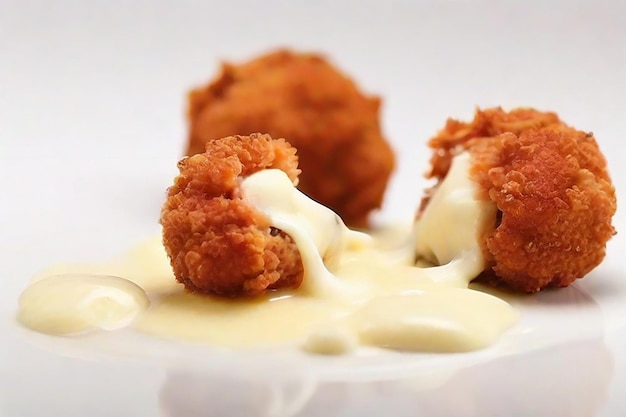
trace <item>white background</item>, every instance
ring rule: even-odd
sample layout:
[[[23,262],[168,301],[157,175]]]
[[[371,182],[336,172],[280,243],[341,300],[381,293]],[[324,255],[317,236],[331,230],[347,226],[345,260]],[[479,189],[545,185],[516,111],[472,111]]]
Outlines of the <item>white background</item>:
[[[0,199],[0,415],[9,417],[36,416],[156,416],[163,402],[178,415],[242,415],[223,392],[237,392],[239,386],[214,376],[199,377],[206,392],[197,398],[168,400],[166,387],[174,381],[194,386],[193,376],[181,377],[154,366],[122,362],[101,363],[62,358],[25,343],[14,332],[12,319],[18,296],[30,277],[45,266],[62,261],[103,261],[159,230],[157,220],[164,192],[176,172],[175,163],[184,149],[185,129],[185,91],[212,78],[221,59],[240,61],[280,45],[324,52],[366,91],[383,95],[383,129],[398,154],[399,166],[388,192],[385,210],[386,217],[410,216],[419,200],[428,154],[425,143],[450,117],[470,118],[476,106],[528,106],[557,111],[566,122],[594,133],[606,155],[619,197],[626,186],[623,143],[626,136],[626,1],[388,1],[206,1],[0,1],[0,177],[3,183]],[[598,304],[604,319],[598,324],[603,355],[583,341],[470,372],[432,397],[415,395],[403,383],[319,388],[301,415],[383,415],[414,415],[420,410],[427,415],[618,415],[626,406],[626,322],[626,287],[622,261],[626,243],[620,234],[610,242],[606,263],[578,285]],[[586,370],[598,367],[608,376],[592,387],[600,392],[587,402]],[[537,394],[522,404],[515,393],[538,388],[549,396]],[[247,415],[279,415],[254,404]],[[620,233],[626,226],[621,206],[614,222]],[[262,386],[247,390],[266,399]],[[485,389],[470,397],[466,390],[477,386]],[[561,372],[566,376],[552,380],[545,376]]]

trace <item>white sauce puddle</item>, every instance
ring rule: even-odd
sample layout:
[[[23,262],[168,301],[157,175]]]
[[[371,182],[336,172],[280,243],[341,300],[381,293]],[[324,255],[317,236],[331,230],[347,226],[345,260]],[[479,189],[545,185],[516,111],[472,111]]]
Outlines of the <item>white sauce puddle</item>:
[[[150,303],[143,289],[132,282],[118,277],[102,275],[89,276],[66,274],[64,275],[54,275],[35,282],[22,293],[19,301],[18,320],[27,327],[42,332],[56,334],[74,334],[96,329],[113,330],[127,326],[141,313],[147,309]]]
[[[431,261],[446,264],[438,267],[414,267],[411,247],[390,245],[383,240],[349,230],[335,213],[309,199],[294,188],[285,174],[276,170],[261,171],[241,181],[242,196],[269,216],[273,225],[291,236],[300,250],[305,272],[302,286],[294,292],[276,291],[254,299],[234,300],[188,294],[174,279],[159,238],[153,239],[136,248],[120,261],[103,266],[61,265],[44,272],[21,296],[18,317],[21,323],[37,331],[54,334],[69,334],[94,329],[112,329],[132,324],[140,331],[162,337],[198,342],[230,348],[243,348],[295,344],[310,352],[325,354],[339,354],[352,351],[361,345],[412,351],[437,352],[459,352],[479,349],[494,343],[517,319],[517,314],[504,300],[466,287],[483,268],[483,260],[476,238],[483,222],[495,215],[494,208],[474,200],[474,185],[467,176],[469,161],[467,156],[455,157],[452,168],[413,231],[407,229],[405,238],[389,237],[391,241],[410,241],[417,251]],[[122,278],[103,277],[94,275],[111,275]]]

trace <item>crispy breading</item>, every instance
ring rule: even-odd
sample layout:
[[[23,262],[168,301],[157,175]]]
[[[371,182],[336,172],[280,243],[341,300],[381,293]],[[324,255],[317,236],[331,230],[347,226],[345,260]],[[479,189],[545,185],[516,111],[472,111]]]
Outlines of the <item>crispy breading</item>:
[[[428,143],[434,152],[431,158],[431,169],[427,174],[428,179],[434,177],[442,179],[449,170],[453,156],[466,149],[470,139],[480,137],[489,137],[508,132],[518,134],[525,130],[563,124],[554,112],[541,112],[531,108],[519,108],[506,112],[500,107],[482,110],[477,108],[473,120],[468,123],[453,119],[448,119],[444,128],[434,137]]]
[[[507,115],[500,109],[478,111],[476,120],[462,129],[452,129],[446,134],[441,133],[430,142],[437,154],[441,149],[451,155],[464,148],[472,154],[471,177],[481,185],[481,198],[492,200],[498,208],[498,217],[481,238],[484,255],[487,262],[486,273],[482,278],[496,284],[503,284],[516,291],[535,292],[548,287],[564,287],[587,274],[603,260],[607,242],[615,232],[611,222],[616,209],[615,191],[607,170],[606,162],[592,134],[576,130],[559,121],[555,113],[542,113],[530,109],[516,110]],[[448,157],[432,158],[438,165],[430,174],[442,179],[447,173]],[[454,142],[454,146],[445,147],[444,143]],[[455,127],[462,124],[454,121]]]
[[[160,221],[163,229],[163,242],[176,278],[190,291],[223,296],[249,296],[259,294],[267,289],[299,287],[303,276],[303,266],[297,247],[291,238],[281,231],[272,227],[268,217],[240,197],[238,190],[240,179],[263,169],[282,169],[296,185],[300,171],[297,167],[296,150],[282,139],[272,139],[269,135],[253,134],[249,136],[233,136],[207,142],[205,152],[181,160],[178,164],[180,173],[168,191],[167,199],[162,209]]]
[[[299,161],[302,171],[299,187],[304,193],[338,213],[350,227],[366,227],[370,213],[381,206],[387,183],[394,168],[393,151],[382,135],[379,119],[380,98],[366,96],[360,92],[354,82],[340,72],[319,55],[279,50],[240,65],[224,64],[220,75],[207,85],[190,92],[188,114],[189,128],[188,155],[204,151],[204,144],[213,139],[235,134],[267,133],[275,137],[284,137],[298,149]]]

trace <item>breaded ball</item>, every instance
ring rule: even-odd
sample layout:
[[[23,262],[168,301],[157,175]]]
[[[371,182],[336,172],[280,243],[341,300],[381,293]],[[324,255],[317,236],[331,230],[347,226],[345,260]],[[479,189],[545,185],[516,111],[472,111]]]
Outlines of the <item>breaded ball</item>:
[[[267,289],[299,287],[303,276],[303,265],[296,245],[290,237],[281,231],[272,227],[268,217],[240,197],[238,184],[242,178],[264,169],[279,169],[285,172],[295,185],[300,171],[297,167],[296,150],[283,139],[272,139],[269,135],[253,134],[249,136],[232,136],[207,142],[205,152],[181,160],[178,164],[180,173],[168,191],[167,199],[162,209],[160,221],[163,231],[163,242],[176,278],[190,291],[223,296],[250,296],[262,293]]]
[[[616,233],[610,221],[616,210],[616,196],[607,169],[606,162],[592,134],[576,130],[563,124],[554,113],[543,113],[530,109],[521,109],[506,113],[500,108],[477,112],[474,122],[467,124],[449,121],[446,129],[430,142],[437,155],[433,160],[437,163],[431,174],[441,179],[446,175],[452,153],[465,149],[470,152],[472,159],[471,177],[480,184],[481,198],[493,201],[498,208],[498,216],[482,237],[481,241],[487,266],[483,279],[496,284],[503,284],[516,291],[535,292],[548,287],[564,287],[587,274],[603,260],[607,241]],[[454,142],[454,147],[442,145]]]
[[[236,134],[267,133],[275,137],[284,137],[297,149],[302,170],[299,187],[302,192],[338,213],[350,227],[366,227],[369,213],[381,206],[387,183],[394,168],[394,157],[391,147],[382,136],[379,118],[380,98],[366,96],[359,91],[355,83],[318,55],[279,50],[241,65],[223,64],[221,74],[207,85],[192,91],[189,95],[188,121],[189,125],[188,156],[203,151],[205,143],[213,139]]]

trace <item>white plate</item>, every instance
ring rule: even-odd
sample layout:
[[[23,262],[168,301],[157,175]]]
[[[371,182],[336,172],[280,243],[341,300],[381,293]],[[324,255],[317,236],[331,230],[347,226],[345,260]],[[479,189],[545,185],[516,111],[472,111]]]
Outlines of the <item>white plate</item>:
[[[339,358],[311,357],[296,351],[227,353],[208,348],[152,339],[132,333],[94,334],[81,340],[45,337],[17,327],[13,320],[17,297],[33,274],[51,264],[64,261],[96,262],[108,259],[159,230],[157,220],[165,189],[174,175],[185,136],[184,91],[214,74],[219,57],[239,59],[282,43],[325,51],[368,90],[384,94],[384,127],[398,154],[398,171],[390,186],[382,217],[394,219],[411,216],[427,183],[421,177],[429,157],[424,143],[451,115],[468,119],[475,105],[531,106],[558,111],[563,119],[579,128],[593,131],[607,157],[619,197],[625,188],[622,142],[626,135],[624,2],[607,2],[601,7],[590,1],[571,2],[557,10],[546,3],[487,6],[475,1],[371,3],[342,2],[331,7],[319,2],[265,2],[262,11],[234,2],[219,1],[200,6],[159,0],[146,6],[139,3],[122,7],[112,3],[69,4],[39,2],[4,4],[0,13],[1,46],[0,84],[0,178],[4,179],[0,203],[0,271],[2,275],[0,335],[0,416],[202,416],[206,415],[301,416],[490,416],[617,416],[626,408],[626,284],[623,265],[626,223],[621,205],[614,221],[619,234],[609,242],[606,262],[572,287],[515,301],[524,318],[489,350],[460,355],[417,355],[388,352]]]

